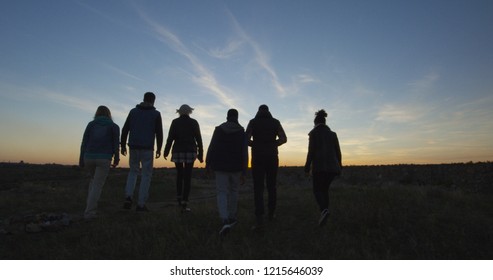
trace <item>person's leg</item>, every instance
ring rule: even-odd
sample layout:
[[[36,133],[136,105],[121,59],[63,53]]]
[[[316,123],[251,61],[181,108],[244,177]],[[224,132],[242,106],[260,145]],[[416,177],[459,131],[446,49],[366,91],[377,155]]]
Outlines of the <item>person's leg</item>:
[[[191,189],[191,185],[192,173],[194,163],[192,162],[190,163],[186,163],[184,164],[183,177],[184,186],[183,191],[183,201],[186,205],[188,202]]]
[[[153,159],[154,159],[152,150],[142,150],[141,152],[142,172],[140,186],[139,190],[138,207],[144,207],[148,199],[153,170]]]
[[[183,188],[183,177],[184,163],[180,162],[175,162],[176,172],[177,170],[176,180],[177,200],[180,206],[183,198],[182,196]]]
[[[328,198],[327,173],[325,172],[317,172],[313,173],[313,191],[315,198],[316,201],[320,211],[322,212],[324,209],[328,209]]]
[[[229,192],[228,203],[228,219],[231,221],[236,221],[237,219],[237,212],[239,196],[239,190],[240,184],[241,172],[233,172],[229,174],[229,189],[228,194]]]
[[[135,149],[130,149],[129,154],[129,169],[130,169],[127,177],[127,181],[125,189],[125,197],[128,198],[133,198],[136,183],[139,172],[140,166],[140,151]]]
[[[86,159],[86,164],[88,164],[94,172],[94,176],[91,180],[87,200],[87,204],[86,209],[84,215],[87,219],[97,214],[97,205],[105,182],[110,168],[111,161],[106,159]]]
[[[275,158],[270,159],[267,163],[268,164],[266,170],[266,183],[268,194],[268,201],[269,217],[270,219],[274,218],[274,214],[276,209],[277,201],[277,189],[276,185],[277,185],[278,162],[278,158],[276,155]]]
[[[252,172],[254,188],[254,197],[255,211],[255,215],[257,219],[257,223],[261,225],[264,213],[264,205],[263,194],[265,186],[265,167],[264,163],[261,159],[255,158],[252,161]]]
[[[226,172],[216,171],[215,174],[216,183],[217,199],[217,204],[218,208],[219,216],[222,222],[224,223],[228,220],[229,216],[228,211],[228,175]]]

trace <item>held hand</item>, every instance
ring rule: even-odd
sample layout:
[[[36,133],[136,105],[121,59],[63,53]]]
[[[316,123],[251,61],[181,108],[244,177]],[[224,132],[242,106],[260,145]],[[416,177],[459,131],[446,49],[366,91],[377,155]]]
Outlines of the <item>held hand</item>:
[[[126,156],[127,154],[126,148],[121,148],[121,155]]]
[[[157,151],[156,154],[155,158],[158,159],[161,155],[160,151]]]

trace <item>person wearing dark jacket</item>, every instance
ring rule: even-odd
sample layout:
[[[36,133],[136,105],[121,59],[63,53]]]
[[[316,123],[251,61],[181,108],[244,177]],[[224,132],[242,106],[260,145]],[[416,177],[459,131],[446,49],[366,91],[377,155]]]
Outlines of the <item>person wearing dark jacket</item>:
[[[154,145],[156,140],[157,148],[155,158],[159,158],[161,154],[161,150],[163,142],[163,133],[161,113],[154,108],[155,96],[153,92],[145,92],[143,101],[130,111],[122,129],[121,142],[121,155],[126,155],[127,136],[129,136],[128,143],[130,150],[129,164],[130,168],[125,189],[125,196],[124,209],[131,209],[135,187],[140,168],[142,169],[140,185],[136,211],[148,212],[148,209],[145,204],[148,198],[153,168],[153,161]]]
[[[227,121],[216,127],[213,134],[207,153],[206,160],[206,166],[207,170],[213,170],[216,178],[217,200],[217,204],[220,218],[222,222],[222,227],[219,233],[222,236],[228,233],[233,226],[237,223],[237,209],[239,194],[239,186],[244,184],[248,162],[248,149],[246,136],[244,128],[238,123],[238,111],[235,109],[230,109],[227,113]]]
[[[182,211],[190,211],[190,208],[187,207],[189,199],[189,195],[191,190],[191,179],[194,162],[197,158],[202,164],[203,160],[203,144],[199,125],[197,121],[189,116],[194,109],[184,103],[177,111],[180,116],[172,121],[169,132],[164,152],[164,157],[166,160],[171,150],[172,154],[171,161],[175,163],[177,174],[176,186],[177,188],[177,198],[178,204],[182,207]]]
[[[89,185],[87,200],[87,205],[83,216],[87,219],[94,218],[97,214],[97,205],[103,187],[110,169],[111,160],[113,157],[113,168],[119,164],[119,142],[120,131],[119,126],[112,121],[110,110],[105,106],[99,106],[95,114],[94,120],[89,122],[84,132],[80,151],[79,166],[88,168],[94,174]]]
[[[326,124],[327,113],[323,110],[319,110],[316,114],[314,121],[315,127],[309,132],[309,144],[307,157],[304,170],[308,177],[311,169],[313,180],[313,191],[315,198],[320,210],[320,214],[319,225],[322,226],[326,223],[329,212],[329,188],[333,179],[341,173],[342,167],[342,157],[337,134],[330,129]]]
[[[287,142],[287,138],[279,120],[273,118],[267,105],[261,105],[254,119],[250,120],[246,130],[248,145],[251,146],[252,164],[252,171],[254,186],[255,213],[257,224],[253,229],[261,229],[263,225],[264,205],[263,193],[266,185],[268,193],[268,215],[270,220],[274,219],[277,200],[277,193],[276,186],[278,166],[279,162],[278,155],[278,146]]]

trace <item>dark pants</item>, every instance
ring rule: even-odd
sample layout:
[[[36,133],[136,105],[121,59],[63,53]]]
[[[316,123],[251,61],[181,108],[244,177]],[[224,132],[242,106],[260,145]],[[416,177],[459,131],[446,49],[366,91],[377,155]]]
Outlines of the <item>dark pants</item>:
[[[317,203],[321,212],[325,209],[328,209],[329,205],[329,188],[332,182],[336,175],[335,173],[327,172],[314,172],[313,175],[313,192]]]
[[[263,216],[265,212],[264,207],[264,201],[263,197],[265,186],[267,187],[268,195],[268,207],[269,213],[273,214],[276,208],[276,204],[277,196],[276,187],[278,167],[278,159],[277,155],[274,157],[252,157],[252,171],[254,187],[255,213],[256,216],[259,217]]]
[[[180,163],[176,162],[175,165],[177,172],[177,179],[176,183],[177,191],[177,199],[179,202],[183,201],[188,202],[188,200],[191,188],[191,178],[193,167],[193,162],[191,163]]]

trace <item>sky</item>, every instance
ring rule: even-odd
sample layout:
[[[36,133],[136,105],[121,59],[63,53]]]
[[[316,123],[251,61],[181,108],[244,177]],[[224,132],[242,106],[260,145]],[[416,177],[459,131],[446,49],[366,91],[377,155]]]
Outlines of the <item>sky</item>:
[[[421,1],[283,0],[182,0],[178,1],[82,0],[20,1],[0,1],[0,162],[15,162],[77,164],[83,132],[100,104],[110,108],[115,123],[122,127],[129,111],[141,102],[145,91],[156,93],[155,107],[162,113],[165,140],[171,121],[177,117],[176,109],[185,103],[196,109],[191,116],[199,122],[206,150],[215,127],[225,121],[228,108],[236,108],[240,111],[239,123],[245,127],[255,115],[260,104],[267,104],[273,116],[280,120],[289,141],[279,148],[280,166],[304,166],[315,111],[325,109],[328,113],[327,123],[339,137],[344,165],[416,164],[493,161],[493,14],[493,1],[426,0]],[[171,167],[172,163],[161,158],[155,161],[156,167]],[[128,166],[128,157],[121,157],[121,166]]]

